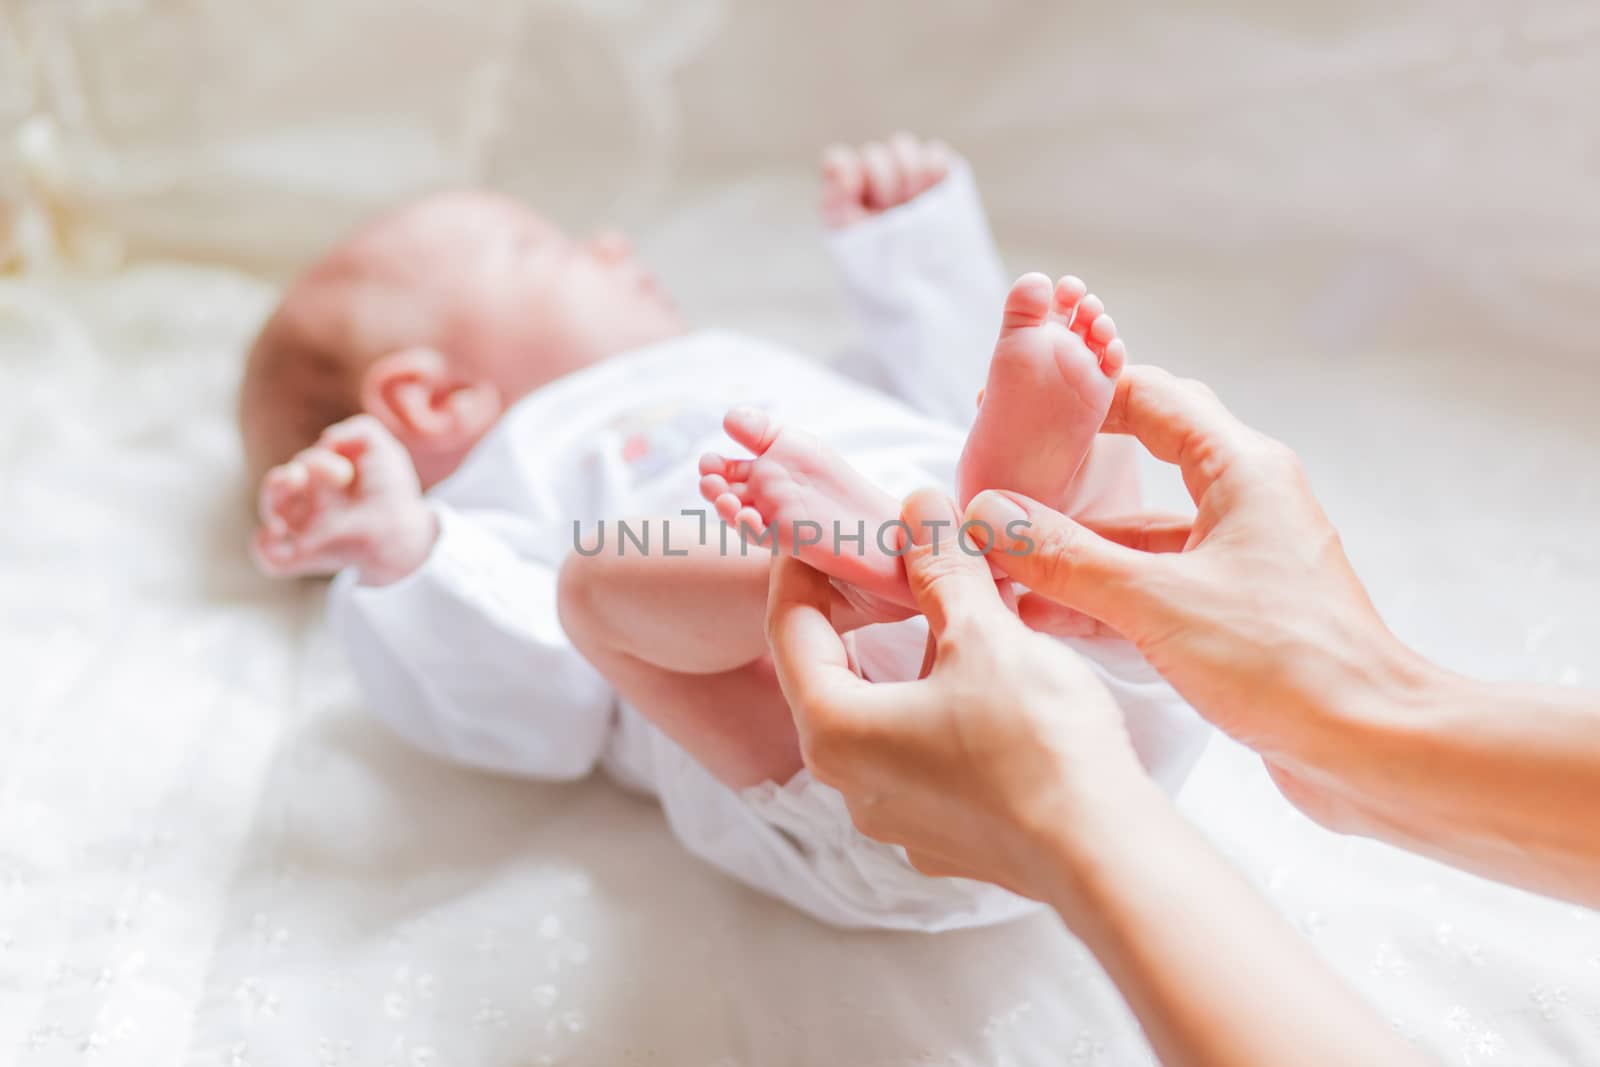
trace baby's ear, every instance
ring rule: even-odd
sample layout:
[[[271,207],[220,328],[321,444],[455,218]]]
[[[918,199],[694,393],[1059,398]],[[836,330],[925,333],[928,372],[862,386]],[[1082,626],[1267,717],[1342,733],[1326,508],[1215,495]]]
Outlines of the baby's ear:
[[[502,407],[498,389],[491,382],[467,380],[453,371],[445,355],[430,347],[413,347],[382,356],[366,369],[360,386],[363,409],[380,420],[415,456],[460,451],[471,447],[499,417]]]

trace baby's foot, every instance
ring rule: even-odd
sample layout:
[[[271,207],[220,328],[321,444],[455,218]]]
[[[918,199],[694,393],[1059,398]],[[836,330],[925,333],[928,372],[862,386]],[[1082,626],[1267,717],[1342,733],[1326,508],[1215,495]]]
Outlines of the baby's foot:
[[[1102,424],[1125,360],[1125,347],[1098,298],[1087,294],[1083,281],[1068,275],[1052,287],[1048,277],[1034,272],[1017,279],[1007,297],[1002,325],[976,417],[958,466],[958,490],[962,506],[983,489],[1008,489],[1060,507]]]
[[[899,503],[847,464],[841,456],[804,431],[780,425],[763,412],[743,407],[732,410],[723,422],[728,435],[755,454],[752,459],[736,460],[710,453],[700,460],[700,492],[726,523],[796,556],[824,573],[871,596],[909,607],[912,603],[897,556]]]
[[[821,214],[826,227],[838,229],[905,203],[942,181],[949,171],[953,156],[948,146],[938,141],[923,142],[905,132],[893,134],[886,143],[870,142],[858,148],[835,144],[824,151],[821,164],[822,182]]]

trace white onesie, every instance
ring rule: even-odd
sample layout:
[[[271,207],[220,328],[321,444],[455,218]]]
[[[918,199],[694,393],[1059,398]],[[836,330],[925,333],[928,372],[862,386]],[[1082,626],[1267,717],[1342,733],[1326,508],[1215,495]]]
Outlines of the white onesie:
[[[833,250],[860,309],[877,361],[853,361],[899,400],[761,340],[720,331],[699,332],[613,358],[538,389],[512,407],[455,473],[429,493],[441,536],[422,568],[391,586],[362,587],[348,570],[334,582],[329,608],[374,711],[411,743],[456,762],[542,779],[578,779],[600,766],[622,783],[657,796],[673,831],[688,849],[734,877],[833,925],[934,931],[1005,920],[1035,906],[998,888],[964,880],[924,878],[909,866],[901,850],[865,839],[852,826],[840,794],[801,774],[738,793],[717,781],[619,696],[570,644],[557,621],[556,576],[581,527],[583,550],[595,551],[598,524],[605,519],[603,552],[640,551],[635,539],[623,545],[617,520],[650,518],[648,551],[662,553],[662,520],[704,513],[706,541],[741,548],[697,495],[699,455],[730,449],[719,423],[729,406],[754,403],[824,439],[870,479],[896,497],[930,484],[949,489],[995,331],[1005,285],[968,172],[960,168],[912,203],[832,235]],[[1200,721],[1127,645],[1079,643],[1122,703],[1142,758],[1168,789],[1180,784],[1206,740]],[[859,659],[881,671],[915,670],[897,650],[921,650],[920,619],[862,633]]]

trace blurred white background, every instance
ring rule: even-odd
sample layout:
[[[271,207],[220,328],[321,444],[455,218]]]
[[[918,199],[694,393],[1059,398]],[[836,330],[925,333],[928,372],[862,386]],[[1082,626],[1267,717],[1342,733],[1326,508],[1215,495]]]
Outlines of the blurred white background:
[[[974,159],[1005,246],[1074,261],[1114,260],[1136,273],[1232,274],[1334,293],[1346,313],[1442,337],[1495,327],[1523,344],[1593,355],[1581,326],[1600,284],[1600,139],[1593,100],[1600,97],[1600,11],[1587,1],[1351,3],[1290,11],[1264,2],[1156,3],[1120,11],[1075,4],[975,3],[756,5],[719,0],[476,0],[340,0],[5,0],[0,17],[0,114],[17,124],[0,161],[0,192],[13,210],[48,210],[72,257],[162,254],[286,269],[377,205],[428,187],[482,182],[524,195],[574,227],[612,221],[647,229],[713,192],[804,169],[826,140],[871,138],[899,126],[949,139]],[[736,235],[742,210],[807,219],[804,196],[723,206],[721,227]],[[731,248],[720,255],[749,261],[759,248]]]
[[[1385,614],[1405,637],[1453,665],[1485,675],[1598,685],[1600,301],[1600,8],[1589,0],[1353,2],[1332,6],[1166,0],[1133,8],[1050,3],[737,4],[732,1],[0,0],[0,357],[0,897],[0,1061],[33,1064],[1011,1064],[1144,1062],[1143,1042],[1092,963],[1048,922],[937,939],[836,934],[730,885],[675,850],[654,811],[598,783],[555,789],[454,771],[409,752],[367,717],[320,625],[320,589],[268,585],[250,572],[231,405],[240,352],[287,272],[379,205],[440,185],[487,184],[518,193],[576,230],[620,222],[696,317],[784,338],[824,356],[850,335],[813,223],[813,162],[821,145],[906,128],[948,140],[971,157],[1010,268],[1081,273],[1108,299],[1135,357],[1208,379],[1243,416],[1298,447]],[[1600,919],[1317,830],[1282,805],[1248,755],[1215,744],[1183,803],[1338,970],[1405,1032],[1449,1064],[1600,1062]]]

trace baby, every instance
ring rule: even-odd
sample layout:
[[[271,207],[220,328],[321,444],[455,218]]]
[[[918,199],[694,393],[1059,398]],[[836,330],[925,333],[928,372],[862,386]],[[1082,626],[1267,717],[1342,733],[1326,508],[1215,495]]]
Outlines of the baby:
[[[916,675],[926,624],[910,615],[894,525],[903,495],[930,483],[952,489],[962,503],[984,488],[1010,488],[1079,514],[1128,510],[1138,502],[1134,455],[1126,441],[1096,438],[1125,355],[1110,317],[1077,279],[1024,275],[1008,292],[968,168],[942,145],[899,135],[883,143],[823,155],[823,219],[868,342],[845,369],[867,386],[760,339],[689,327],[617,234],[577,243],[515,201],[480,192],[432,196],[378,220],[328,254],[291,287],[249,354],[239,414],[249,462],[262,481],[255,558],[270,575],[336,574],[329,612],[374,710],[411,743],[459,762],[540,779],[580,779],[599,765],[624,784],[657,796],[674,832],[690,850],[742,881],[835,925],[935,930],[1006,920],[1032,905],[990,885],[920,876],[900,852],[856,833],[840,795],[810,778],[765,646],[763,616],[772,551],[794,551],[836,580],[835,622],[850,632],[858,669],[876,681]],[[1125,644],[1077,641],[1119,698],[1144,761],[1168,789],[1180,784],[1206,739],[1198,720]],[[696,508],[696,489],[725,523],[763,540],[755,545]],[[752,456],[725,458],[727,436]]]

